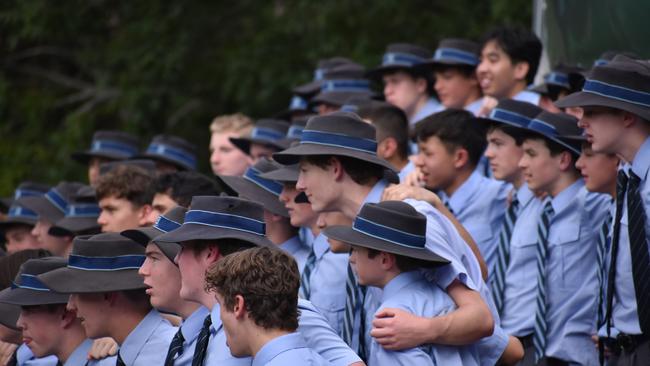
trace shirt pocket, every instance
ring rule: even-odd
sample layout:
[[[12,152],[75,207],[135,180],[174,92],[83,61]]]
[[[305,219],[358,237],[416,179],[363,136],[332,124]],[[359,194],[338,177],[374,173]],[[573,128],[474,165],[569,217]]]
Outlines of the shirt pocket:
[[[509,270],[506,276],[519,283],[527,283],[533,281],[537,281],[536,259],[537,251],[537,238],[536,237],[530,237],[523,240],[511,243],[510,258]]]
[[[567,289],[575,289],[579,288],[581,283],[592,276],[591,271],[595,274],[595,254],[597,237],[593,237],[594,242],[580,241],[580,230],[579,226],[566,226],[561,229],[556,238],[553,239],[553,245],[549,246],[547,261],[546,265],[547,269],[547,283],[552,286],[556,283],[560,288]],[[590,263],[586,267],[585,263]]]
[[[337,334],[340,333],[343,324],[343,320],[346,298],[344,294],[343,297],[341,291],[320,290],[316,299],[312,298],[312,303],[322,315],[326,318],[328,323],[333,327]]]

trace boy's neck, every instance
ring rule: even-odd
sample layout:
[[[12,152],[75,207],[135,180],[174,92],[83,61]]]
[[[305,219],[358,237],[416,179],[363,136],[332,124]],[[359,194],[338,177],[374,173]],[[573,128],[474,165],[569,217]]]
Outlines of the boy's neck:
[[[482,94],[479,87],[471,89],[473,91],[469,93],[465,101],[465,103],[463,107],[466,107],[480,99],[482,96]]]
[[[284,219],[278,222],[266,222],[266,236],[273,244],[278,245],[282,244],[296,235],[295,230],[287,221],[289,221]]]
[[[115,307],[116,311],[114,313],[114,318],[119,318],[120,322],[114,322],[114,327],[109,335],[111,337],[121,346],[130,333],[141,323],[148,313],[148,311],[143,313],[142,311],[132,308],[130,309],[125,306],[123,307]]]
[[[556,197],[562,192],[573,184],[580,179],[578,175],[572,172],[563,172],[554,183],[553,185],[547,192],[552,198]]]
[[[343,213],[347,217],[352,220],[356,217],[363,203],[377,181],[374,182],[368,185],[362,185],[358,184],[348,177],[349,182],[343,190],[343,193],[339,200],[337,209]]]
[[[430,98],[429,94],[424,93],[426,94],[421,95],[413,106],[411,111],[407,111],[407,113],[409,120],[410,120],[415,117],[422,108],[426,105]]]
[[[293,333],[285,330],[277,329],[265,329],[254,325],[252,331],[248,333],[249,343],[250,349],[253,359],[265,345],[271,341],[279,337]]]
[[[525,81],[518,81],[513,86],[505,97],[506,98],[513,99],[516,95],[525,90],[527,85]]]
[[[408,158],[406,159],[405,159],[401,157],[396,153],[395,155],[388,159],[387,160],[390,164],[394,166],[399,173],[409,162]]]
[[[634,159],[639,151],[641,147],[644,143],[650,136],[650,134],[644,133],[634,133],[629,136],[625,141],[621,141],[620,147],[621,151],[617,152],[623,159],[630,164],[632,164]],[[640,120],[638,123],[642,123]]]
[[[59,348],[55,354],[59,360],[63,365],[67,361],[70,356],[86,339],[85,331],[84,330],[80,323],[76,320],[77,323],[64,330],[64,334],[61,335],[61,341],[59,345]]]
[[[448,197],[452,197],[452,196],[469,178],[472,174],[476,167],[472,166],[473,167],[465,167],[459,170],[455,176],[455,177],[451,184],[442,189]]]
[[[173,311],[177,314],[184,320],[185,320],[195,312],[201,305],[195,302],[194,302],[182,300],[181,299],[176,309],[171,310]]]

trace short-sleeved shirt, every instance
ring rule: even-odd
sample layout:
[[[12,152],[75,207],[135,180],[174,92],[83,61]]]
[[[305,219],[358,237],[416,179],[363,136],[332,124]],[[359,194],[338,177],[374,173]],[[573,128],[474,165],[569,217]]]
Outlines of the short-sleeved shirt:
[[[200,307],[187,317],[187,319],[184,319],[180,327],[181,332],[184,340],[183,345],[183,351],[174,361],[174,366],[189,366],[191,365],[198,337],[205,319],[210,313],[208,309],[202,306]]]
[[[331,364],[316,352],[308,347],[302,336],[298,333],[293,333],[281,336],[274,339],[265,344],[258,352],[253,359],[252,366],[276,366],[296,365],[327,366]]]
[[[119,353],[122,359],[126,365],[135,366],[143,366],[164,364],[168,349],[172,339],[178,329],[173,326],[156,310],[152,309],[129,334],[120,346]]]
[[[300,273],[302,273],[307,258],[309,254],[309,247],[302,242],[298,236],[294,236],[278,246],[284,250],[288,253],[292,255],[297,262]]]

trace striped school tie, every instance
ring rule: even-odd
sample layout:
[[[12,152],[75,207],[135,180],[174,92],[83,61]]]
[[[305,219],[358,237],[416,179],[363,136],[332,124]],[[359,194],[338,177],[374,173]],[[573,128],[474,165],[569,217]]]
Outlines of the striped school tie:
[[[304,267],[303,272],[301,276],[300,295],[303,299],[309,300],[311,295],[310,280],[311,274],[315,266],[316,262],[316,255],[313,246],[312,246]]]
[[[610,212],[608,212],[599,231],[599,236],[597,244],[597,254],[596,259],[597,263],[597,278],[599,289],[597,321],[597,327],[599,328],[603,325],[605,317],[604,311],[605,295],[605,286],[606,270],[605,259],[609,238],[609,234],[612,217]]]
[[[193,357],[192,366],[202,366],[207,352],[207,348],[209,340],[210,334],[210,328],[212,324],[211,316],[209,314],[205,319],[201,330],[198,336],[197,343],[195,347],[195,351]]]
[[[126,365],[123,360],[120,353],[119,354],[119,350],[118,352],[116,362],[116,366],[126,366]]]
[[[538,230],[537,253],[536,257],[537,279],[536,309],[533,338],[533,342],[535,354],[535,362],[538,362],[545,354],[547,323],[546,322],[546,312],[547,308],[546,299],[546,261],[548,246],[548,237],[550,225],[554,212],[550,199],[546,201],[538,226]]]
[[[519,210],[519,202],[515,192],[509,207],[506,212],[499,236],[499,242],[497,250],[497,261],[493,273],[493,277],[491,283],[492,287],[491,290],[498,313],[502,315],[504,303],[505,281],[505,274],[509,265],[510,245],[510,241]]]
[[[361,342],[359,345],[359,349],[354,349],[354,327],[356,319],[359,319],[362,323],[361,314],[361,309],[363,305],[363,294],[360,289],[353,271],[350,265],[348,263],[346,286],[346,301],[344,313],[344,322],[341,335],[343,340],[358,354],[364,351]],[[362,339],[361,334],[359,339]]]
[[[165,361],[164,366],[173,366],[176,357],[182,355],[183,351],[183,345],[185,340],[180,328],[179,329],[171,341]]]
[[[635,173],[630,170],[630,177],[628,183],[627,201],[628,215],[628,226],[629,238],[632,262],[632,269],[637,305],[637,310],[641,331],[645,334],[650,334],[650,255],[648,251],[648,238],[645,227],[647,217],[643,206],[643,202],[639,191],[640,179]]]

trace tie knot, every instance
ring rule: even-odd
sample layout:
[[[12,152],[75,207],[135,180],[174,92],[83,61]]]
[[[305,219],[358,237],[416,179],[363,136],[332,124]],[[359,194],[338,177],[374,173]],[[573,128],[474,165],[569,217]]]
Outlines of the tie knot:
[[[547,200],[544,206],[544,214],[550,216],[551,216],[554,214],[554,210],[552,205],[551,200]]]
[[[212,320],[210,315],[207,315],[203,323],[203,328],[209,328],[212,324]]]
[[[627,183],[631,186],[638,187],[638,186],[640,182],[640,178],[631,170],[629,172],[629,183]]]

